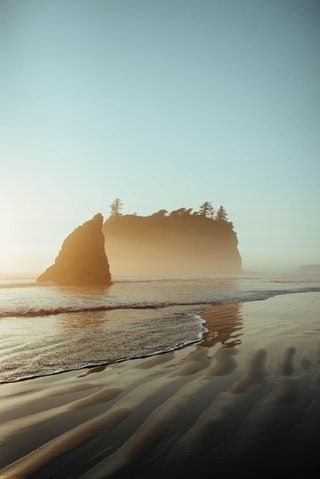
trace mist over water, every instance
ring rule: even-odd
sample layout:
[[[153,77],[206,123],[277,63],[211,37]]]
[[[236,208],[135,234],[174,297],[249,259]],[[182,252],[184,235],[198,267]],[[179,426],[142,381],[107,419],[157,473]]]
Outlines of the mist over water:
[[[199,312],[214,304],[235,303],[265,299],[276,295],[320,290],[320,280],[316,275],[299,275],[288,277],[242,275],[238,277],[195,279],[116,278],[113,286],[106,288],[76,288],[36,285],[32,279],[1,279],[0,284],[0,339],[1,351],[0,362],[1,370],[0,381],[8,381],[80,368],[85,366],[107,363],[168,351],[199,340],[205,332]]]

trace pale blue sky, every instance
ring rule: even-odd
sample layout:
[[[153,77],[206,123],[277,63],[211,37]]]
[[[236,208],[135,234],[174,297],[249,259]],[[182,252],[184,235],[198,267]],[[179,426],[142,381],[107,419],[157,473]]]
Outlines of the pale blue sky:
[[[0,270],[39,270],[53,260],[65,235],[96,212],[108,213],[108,206],[117,195],[125,203],[125,211],[148,214],[161,208],[196,207],[206,199],[218,206],[222,203],[229,212],[238,234],[240,251],[247,269],[294,268],[304,263],[320,262],[319,177],[320,121],[320,2],[315,0],[0,0],[0,40],[1,62],[0,89],[1,174],[0,197]]]

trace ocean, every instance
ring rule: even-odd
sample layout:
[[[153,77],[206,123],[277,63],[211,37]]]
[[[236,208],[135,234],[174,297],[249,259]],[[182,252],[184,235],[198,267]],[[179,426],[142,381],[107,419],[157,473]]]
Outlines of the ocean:
[[[205,338],[208,331],[200,313],[210,305],[229,304],[260,300],[283,294],[320,291],[320,275],[298,273],[293,275],[273,275],[247,274],[231,277],[219,277],[200,279],[126,278],[114,278],[113,286],[101,288],[78,288],[37,285],[34,278],[12,277],[0,277],[0,382],[10,382],[136,358],[148,356],[177,349]],[[226,342],[235,340],[231,333]]]

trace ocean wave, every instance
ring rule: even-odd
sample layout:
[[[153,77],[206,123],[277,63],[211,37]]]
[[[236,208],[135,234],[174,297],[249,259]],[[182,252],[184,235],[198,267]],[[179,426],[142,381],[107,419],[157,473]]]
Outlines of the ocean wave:
[[[222,275],[203,277],[138,277],[131,276],[127,277],[123,276],[117,276],[113,277],[113,284],[123,284],[158,283],[193,282],[210,281],[217,282],[226,280],[231,281],[235,280],[242,281],[262,280],[266,281],[270,280],[275,283],[295,283],[297,284],[302,283],[306,280],[302,278],[300,276],[294,279],[272,279],[272,277],[264,276],[251,276],[248,272],[247,276],[244,272],[244,274],[234,275]],[[36,277],[21,278],[7,279],[0,278],[0,289],[33,287],[40,287],[42,288],[50,286],[54,287],[58,286],[53,283],[36,283]],[[307,280],[312,282],[317,280],[317,278],[313,279],[308,276]],[[86,286],[78,286],[79,289],[86,289]]]
[[[103,305],[80,307],[74,306],[30,309],[29,308],[17,310],[13,309],[9,310],[0,310],[0,318],[13,317],[33,317],[57,315],[62,314],[89,313],[118,310],[132,310],[161,309],[174,306],[201,306],[223,304],[229,304],[233,303],[255,301],[267,299],[279,295],[312,292],[320,292],[320,287],[309,287],[307,288],[300,288],[281,290],[269,290],[246,292],[236,292],[228,298],[224,297],[220,299],[215,298],[209,299],[174,302],[152,302],[124,304]]]
[[[21,288],[27,288],[32,287],[39,286],[38,284],[33,281],[31,283],[31,281],[29,282],[13,282],[9,283],[7,282],[1,283],[0,281],[0,289],[4,289]]]
[[[0,379],[0,384],[5,384],[24,381],[32,379],[55,375],[73,371],[80,371],[84,369],[93,368],[100,366],[106,366],[120,363],[131,360],[143,359],[180,350],[197,343],[202,339],[203,335],[208,332],[207,328],[203,327],[195,339],[191,339],[179,342],[170,346],[147,353],[124,356],[115,359],[97,360],[93,360],[86,362],[79,362],[71,365],[67,365],[54,369],[50,372],[46,371],[33,373],[29,373],[21,375],[15,375],[12,377],[5,379]]]
[[[119,310],[160,309],[173,306],[187,306],[213,304],[213,301],[193,301],[189,302],[179,302],[151,303],[110,305],[106,305],[86,307],[62,307],[46,309],[30,309],[14,311],[14,310],[0,311],[0,318],[13,316],[16,317],[33,317],[55,315],[71,313],[83,313],[107,311]]]

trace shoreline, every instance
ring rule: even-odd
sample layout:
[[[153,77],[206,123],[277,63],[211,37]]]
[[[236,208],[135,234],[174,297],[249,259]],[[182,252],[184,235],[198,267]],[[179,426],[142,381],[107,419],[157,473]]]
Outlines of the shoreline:
[[[56,371],[50,373],[44,374],[31,375],[26,377],[22,377],[14,380],[4,381],[0,380],[0,385],[7,384],[18,383],[40,378],[54,376],[72,372],[81,371],[87,369],[93,369],[97,367],[108,366],[115,364],[120,364],[127,361],[132,361],[149,358],[160,355],[180,350],[196,344],[201,344],[208,331],[205,326],[207,323],[205,319],[201,315],[205,315],[206,311],[216,307],[231,305],[238,305],[257,302],[263,302],[275,298],[288,295],[315,293],[320,293],[320,289],[314,288],[314,290],[286,292],[276,293],[266,298],[250,299],[239,302],[210,303],[189,303],[169,304],[159,308],[164,308],[174,306],[194,306],[197,304],[206,306],[206,308],[194,313],[192,317],[199,317],[200,323],[204,331],[200,331],[198,339],[187,341],[183,344],[174,347],[137,356],[120,358],[113,361],[99,361],[86,364],[82,366]],[[85,309],[78,311],[70,311],[75,313],[91,311],[96,311],[96,309]],[[149,309],[147,305],[146,307],[138,308],[134,307],[131,309]],[[116,310],[121,309],[130,309],[132,308],[120,308],[112,308]],[[157,309],[156,307],[150,307],[150,309]],[[102,310],[110,311],[110,309],[103,309]],[[56,313],[52,313],[53,316]]]
[[[310,463],[318,458],[317,447],[320,433],[314,427],[320,420],[318,397],[320,389],[320,335],[310,334],[313,327],[318,332],[320,297],[319,293],[306,293],[302,295],[283,295],[263,301],[221,305],[202,311],[208,331],[202,340],[175,351],[104,365],[0,385],[0,405],[3,419],[0,428],[0,440],[3,454],[0,460],[1,478],[8,479],[30,477],[37,479],[48,477],[90,478],[127,477],[176,477],[177,471],[182,471],[186,478],[193,477],[197,471],[222,472],[232,464],[259,464],[286,465],[288,460],[301,458]]]
[[[290,295],[314,293],[320,293],[320,291],[312,290],[306,291],[285,292],[277,293],[266,298],[256,299],[247,299],[246,301],[217,303],[198,303],[206,307],[198,311],[194,312],[193,317],[199,317],[200,324],[202,325],[202,329],[199,333],[200,338],[188,341],[183,344],[166,349],[144,354],[139,356],[125,357],[112,361],[98,361],[86,364],[82,366],[55,371],[45,374],[37,374],[6,381],[0,380],[0,385],[5,384],[18,383],[40,378],[54,376],[77,371],[81,371],[85,369],[92,369],[96,367],[108,366],[114,364],[119,364],[124,362],[147,358],[183,349],[195,344],[201,344],[205,336],[208,332],[206,329],[206,321],[201,315],[205,315],[206,311],[219,306],[238,305],[263,301],[283,296]],[[174,306],[195,306],[195,303],[184,303],[182,304],[174,304]],[[72,311],[72,313],[80,314],[82,311]],[[162,307],[171,307],[171,304]],[[114,308],[117,309],[126,309],[124,308]],[[144,307],[143,309],[148,309],[148,307]]]

